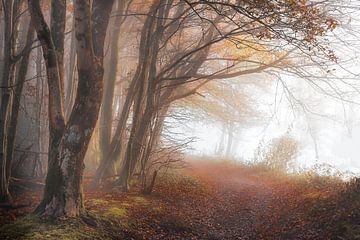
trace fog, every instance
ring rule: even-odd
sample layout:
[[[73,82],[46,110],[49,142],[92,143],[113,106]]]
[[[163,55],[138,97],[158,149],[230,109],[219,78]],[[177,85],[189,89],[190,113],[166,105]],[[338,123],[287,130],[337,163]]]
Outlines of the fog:
[[[254,126],[237,126],[234,132],[234,143],[231,150],[231,155],[227,156],[224,152],[220,153],[217,150],[221,144],[227,144],[222,137],[223,128],[220,122],[206,122],[192,121],[184,130],[188,137],[196,137],[188,152],[197,156],[219,157],[228,158],[242,162],[253,162],[258,146],[269,144],[274,139],[287,135],[295,139],[299,144],[296,155],[293,160],[297,169],[301,170],[310,169],[317,165],[326,164],[343,172],[349,171],[356,174],[360,174],[360,116],[359,112],[360,108],[358,90],[360,78],[360,61],[359,32],[360,28],[356,3],[352,3],[352,7],[343,9],[339,16],[341,20],[341,24],[328,38],[332,48],[338,57],[338,62],[329,67],[329,71],[325,74],[318,70],[318,66],[308,67],[305,74],[297,72],[277,73],[275,77],[270,71],[264,74],[254,74],[258,81],[265,81],[267,86],[260,89],[256,87],[246,91],[250,95],[262,120],[257,122]],[[324,81],[319,86],[312,84],[313,78],[320,78]],[[285,91],[281,85],[280,81],[287,86]],[[235,80],[240,82],[245,81],[242,77]]]
[[[190,130],[184,130],[190,138],[195,136],[196,140],[192,145],[192,149],[189,153],[202,156],[229,157],[238,161],[246,162],[250,162],[254,160],[254,155],[259,145],[269,143],[272,139],[280,137],[283,135],[289,135],[295,139],[299,144],[299,148],[294,160],[298,168],[310,168],[316,164],[326,163],[342,171],[350,171],[356,173],[360,173],[360,149],[358,145],[360,141],[360,125],[358,97],[354,96],[343,101],[324,95],[320,95],[311,87],[305,82],[298,79],[293,79],[296,83],[292,90],[307,108],[291,105],[287,99],[275,100],[276,90],[276,83],[260,93],[253,92],[251,97],[256,98],[257,110],[261,112],[261,118],[264,119],[254,126],[246,127],[237,126],[234,136],[234,144],[231,151],[231,156],[219,155],[216,151],[222,141],[222,128],[221,123],[201,123],[194,121],[191,125]],[[355,64],[351,69],[356,70]]]

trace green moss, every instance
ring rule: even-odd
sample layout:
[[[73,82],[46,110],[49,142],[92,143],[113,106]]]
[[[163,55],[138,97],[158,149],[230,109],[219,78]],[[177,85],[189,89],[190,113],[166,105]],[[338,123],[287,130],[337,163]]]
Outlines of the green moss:
[[[11,224],[5,225],[0,228],[0,239],[19,239],[29,234],[31,234],[31,231],[38,225],[39,225],[38,221],[39,220],[32,216],[28,216],[15,222]]]
[[[106,216],[111,215],[113,215],[117,217],[125,217],[127,216],[127,212],[126,209],[122,208],[112,207],[113,208],[109,208],[105,214]]]
[[[5,225],[0,228],[0,239],[8,239],[37,240],[55,239],[72,240],[78,240],[107,239],[111,238],[106,237],[92,228],[77,219],[68,219],[65,221],[51,222],[47,222],[38,218],[35,216],[27,216],[11,224]]]
[[[136,203],[143,204],[147,204],[148,202],[148,200],[143,197],[139,196],[137,196],[133,198]]]

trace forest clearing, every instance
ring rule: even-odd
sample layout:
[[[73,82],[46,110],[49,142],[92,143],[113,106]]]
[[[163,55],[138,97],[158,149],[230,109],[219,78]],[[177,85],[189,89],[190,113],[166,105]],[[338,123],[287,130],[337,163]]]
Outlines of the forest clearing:
[[[198,161],[190,161],[188,168],[178,171],[171,171],[159,177],[159,181],[151,195],[141,195],[136,190],[126,193],[115,191],[85,191],[87,209],[90,214],[80,220],[72,219],[60,220],[57,224],[44,222],[33,216],[22,217],[33,211],[39,200],[40,192],[19,194],[19,203],[26,203],[26,199],[33,199],[31,205],[22,209],[2,210],[0,217],[1,223],[13,223],[0,228],[0,239],[358,239],[360,235],[359,219],[360,215],[360,193],[350,193],[353,187],[336,178],[311,175],[286,175],[267,170],[259,171],[259,167],[240,165],[230,161]],[[348,202],[347,207],[342,204]]]

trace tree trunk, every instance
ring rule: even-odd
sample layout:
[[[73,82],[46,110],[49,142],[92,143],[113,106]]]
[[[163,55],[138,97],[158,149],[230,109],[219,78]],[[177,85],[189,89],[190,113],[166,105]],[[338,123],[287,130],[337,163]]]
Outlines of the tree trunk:
[[[169,105],[167,105],[160,109],[158,113],[154,114],[157,115],[156,118],[153,128],[150,128],[150,132],[147,135],[149,136],[145,148],[144,153],[141,158],[140,163],[141,161],[141,169],[140,169],[142,181],[142,191],[147,194],[151,193],[154,185],[157,172],[158,169],[155,169],[154,173],[152,180],[149,185],[147,182],[147,177],[150,173],[151,165],[149,167],[152,152],[159,147],[161,138],[161,134],[163,130],[165,120],[169,107]]]
[[[74,81],[76,54],[76,50],[75,43],[76,45],[75,31],[73,31],[72,34],[70,46],[70,57],[67,74],[66,83],[66,87],[64,103],[65,103],[65,113],[66,119],[68,119],[72,109],[73,105],[73,97],[75,89],[74,84],[75,86]]]
[[[59,166],[59,162],[57,149],[63,132],[65,127],[63,112],[62,97],[60,84],[60,75],[58,66],[56,50],[51,35],[49,28],[45,21],[40,5],[39,0],[29,0],[29,9],[32,21],[35,27],[39,41],[40,41],[45,62],[48,83],[49,95],[48,105],[49,125],[49,144],[48,167],[48,171],[46,179],[46,182],[43,199],[38,208],[39,209],[50,201],[49,196],[56,192],[59,187],[60,187],[59,182],[61,178],[61,172]]]
[[[227,145],[226,152],[225,156],[228,158],[230,158],[232,155],[233,136],[234,127],[233,123],[229,122],[231,123],[228,123],[227,131],[228,131]]]
[[[104,169],[104,177],[115,175],[115,161],[109,161],[108,155],[110,150],[112,130],[113,114],[113,107],[115,84],[117,72],[119,44],[120,29],[122,17],[118,16],[112,21],[111,28],[109,28],[109,32],[112,32],[110,41],[109,58],[109,68],[105,70],[104,89],[104,93],[103,97],[101,110],[100,114],[99,135],[100,157],[100,161],[99,171],[103,171],[100,169]],[[116,14],[120,14],[123,10],[125,1],[120,1],[115,9]]]
[[[0,61],[3,61],[4,57],[4,22],[3,5],[3,1],[0,1]],[[3,64],[0,64],[0,76],[2,76],[3,72]],[[0,95],[0,106],[1,104],[1,93]]]
[[[56,52],[60,82],[60,91],[63,101],[64,97],[63,95],[64,93],[64,44],[65,36],[66,14],[66,0],[51,0],[51,10],[50,27],[51,37],[53,41]]]
[[[106,32],[111,10],[113,4],[113,0],[105,1],[95,0],[92,5],[92,15],[91,17],[90,1],[76,0],[74,4],[75,24],[78,74],[78,84],[77,93],[73,109],[68,122],[64,131],[61,135],[58,146],[50,151],[56,153],[49,155],[50,161],[56,163],[55,167],[49,169],[43,200],[36,210],[38,214],[51,217],[68,216],[79,216],[84,209],[82,191],[82,180],[84,165],[84,157],[98,117],[102,97],[103,79],[103,51]]]
[[[163,26],[164,20],[168,14],[171,6],[171,0],[166,3],[168,4],[154,3],[150,11],[151,15],[149,15],[145,23],[142,31],[139,56],[139,62],[137,71],[139,74],[139,80],[135,79],[133,80],[141,81],[136,96],[134,105],[133,120],[130,134],[126,150],[125,157],[120,173],[120,177],[117,182],[117,184],[123,191],[128,191],[129,187],[129,180],[145,148],[146,140],[148,136],[146,134],[150,126],[155,104],[154,100],[158,89],[156,89],[156,67],[161,37],[164,30]]]
[[[43,79],[41,75],[42,73],[42,55],[40,46],[37,50],[36,59],[36,73],[37,77],[36,86],[36,95],[35,100],[36,104],[35,125],[37,129],[36,130],[36,136],[35,151],[38,152],[38,153],[35,160],[33,171],[33,176],[35,177],[39,176],[43,176],[42,158],[40,152],[42,152],[42,135],[41,118],[43,102],[44,93],[43,95],[44,90],[43,85]]]
[[[10,88],[13,83],[13,79],[15,70],[13,59],[14,47],[14,22],[14,18],[16,7],[13,0],[10,0],[5,2],[4,8],[7,9],[4,13],[4,42],[5,46],[7,46],[4,50],[3,68],[1,84],[1,89],[0,124],[0,202],[7,202],[11,200],[8,187],[9,187],[9,180],[7,174],[7,170],[6,161],[7,157],[6,153],[7,147],[7,130],[8,122],[10,117],[11,101],[10,103],[11,98],[10,94],[12,89]]]
[[[109,153],[107,157],[107,161],[102,163],[97,170],[97,173],[94,180],[95,184],[102,179],[105,174],[107,170],[116,160],[121,153],[123,149],[122,141],[124,137],[125,133],[126,125],[130,111],[132,105],[137,92],[139,88],[143,87],[144,74],[144,65],[148,63],[148,52],[151,47],[149,43],[153,25],[154,17],[148,16],[144,24],[142,30],[139,53],[139,63],[133,78],[130,83],[126,98],[121,113],[120,119],[117,126],[110,146]],[[159,4],[155,2],[151,8],[150,12],[154,12],[155,8]],[[124,168],[124,164],[122,168]]]
[[[102,179],[108,170],[107,169],[113,165],[117,159],[121,154],[123,148],[122,141],[124,137],[125,133],[126,125],[131,108],[135,92],[138,85],[135,85],[139,82],[135,81],[132,81],[128,90],[128,92],[121,112],[119,121],[116,128],[114,135],[112,139],[109,151],[107,158],[107,161],[102,162],[97,170],[96,175],[94,180],[96,184]]]
[[[147,172],[150,168],[149,164],[149,160],[153,151],[159,144],[164,123],[168,110],[169,110],[173,95],[176,89],[176,85],[184,82],[192,77],[187,77],[175,82],[175,86],[166,87],[164,92],[151,90],[147,94],[148,103],[147,108],[150,114],[144,116],[140,121],[140,126],[144,125],[145,133],[135,138],[142,144],[143,152],[139,156],[140,159],[135,161],[135,164],[130,167],[130,176],[135,166],[136,161],[140,161],[140,168],[144,192],[147,187],[146,184],[146,180]],[[197,73],[197,72],[207,57],[210,48],[207,48],[195,55],[193,57],[195,63],[190,66],[179,68],[177,73],[180,76],[191,76]],[[214,32],[213,33],[214,28],[211,27],[206,39],[208,39],[213,36]],[[170,36],[176,30],[176,26],[175,29],[170,28],[169,32]],[[182,8],[180,4],[177,15],[181,14]],[[151,86],[148,88],[161,89],[161,87]]]
[[[20,108],[20,102],[24,84],[25,82],[26,76],[28,69],[30,55],[31,51],[29,49],[31,48],[34,35],[35,31],[33,26],[30,24],[27,31],[25,44],[24,45],[25,52],[20,61],[17,76],[15,83],[12,106],[7,133],[7,142],[6,146],[7,148],[6,153],[7,179],[11,178],[10,177],[11,169],[14,152],[15,142],[15,138],[17,130],[19,110]]]

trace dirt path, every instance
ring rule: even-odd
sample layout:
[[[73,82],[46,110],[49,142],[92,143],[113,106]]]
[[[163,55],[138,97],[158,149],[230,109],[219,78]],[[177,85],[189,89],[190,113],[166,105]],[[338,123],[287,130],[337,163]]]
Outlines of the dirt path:
[[[190,173],[213,188],[213,195],[210,201],[211,205],[206,217],[210,219],[208,239],[213,239],[322,239],[321,226],[316,226],[316,224],[307,224],[305,218],[306,213],[301,209],[304,205],[301,201],[294,186],[281,185],[277,184],[270,179],[259,177],[259,173],[250,172],[240,167],[238,168],[232,164],[226,165],[227,164],[195,163],[192,163]]]
[[[271,214],[271,207],[276,199],[272,188],[268,185],[255,179],[244,172],[239,172],[224,166],[208,164],[193,163],[191,172],[196,176],[212,186],[215,194],[213,196],[213,206],[211,206],[210,217],[213,226],[210,230],[210,238],[215,239],[254,239],[258,234],[258,229],[270,222]]]

